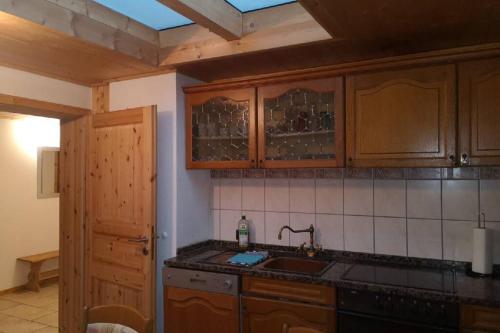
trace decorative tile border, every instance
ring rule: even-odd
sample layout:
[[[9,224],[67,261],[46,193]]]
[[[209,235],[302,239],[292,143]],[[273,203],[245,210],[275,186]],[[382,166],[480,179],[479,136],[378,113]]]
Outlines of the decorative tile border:
[[[404,168],[376,168],[378,169],[374,169],[374,178],[377,179],[405,179],[406,174]]]
[[[341,178],[367,179],[399,179],[422,180],[466,180],[489,179],[500,179],[500,166],[498,167],[492,167],[450,168],[350,168],[320,168],[298,169],[219,169],[211,170],[211,178],[304,178],[306,179],[321,178],[343,179]]]
[[[480,169],[480,179],[500,179],[500,167],[485,167]]]

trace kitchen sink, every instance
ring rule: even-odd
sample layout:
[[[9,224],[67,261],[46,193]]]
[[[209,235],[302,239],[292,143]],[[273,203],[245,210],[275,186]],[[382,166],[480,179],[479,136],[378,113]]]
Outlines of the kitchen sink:
[[[305,274],[310,275],[321,275],[329,269],[334,263],[333,261],[321,260],[317,260],[304,258],[286,257],[279,257],[271,259],[262,264],[261,268],[267,270],[272,270],[293,273]]]

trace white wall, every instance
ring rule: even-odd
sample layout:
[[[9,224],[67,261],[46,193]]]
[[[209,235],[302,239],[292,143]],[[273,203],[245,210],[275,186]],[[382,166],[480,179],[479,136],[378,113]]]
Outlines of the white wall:
[[[0,93],[29,98],[79,107],[87,108],[91,108],[91,88],[78,85],[18,70],[0,66]]]
[[[40,118],[34,117],[26,117],[19,120],[0,119],[0,182],[1,186],[0,197],[0,262],[3,266],[0,270],[0,290],[9,289],[26,283],[29,270],[29,265],[16,261],[20,257],[59,249],[59,198],[37,199],[37,171],[36,146],[58,146],[59,140],[59,121],[45,118],[40,122]],[[43,269],[57,268],[57,261],[46,265]]]
[[[184,108],[183,104],[184,96],[180,86],[196,82],[189,78],[175,73],[171,73],[156,76],[112,83],[110,87],[110,109],[114,111],[122,109],[156,104],[158,113],[157,190],[157,231],[160,236],[157,243],[157,332],[163,332],[163,290],[161,272],[164,260],[175,255],[177,247],[212,238],[212,228],[208,225],[209,207],[209,188],[210,180],[208,171],[189,171],[185,170],[184,145]]]

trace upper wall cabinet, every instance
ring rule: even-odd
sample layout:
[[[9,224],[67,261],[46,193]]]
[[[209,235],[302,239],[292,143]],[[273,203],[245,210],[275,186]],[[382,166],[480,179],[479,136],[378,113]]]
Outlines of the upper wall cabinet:
[[[186,145],[187,167],[208,169],[221,168],[248,168],[256,166],[256,137],[255,122],[256,118],[255,97],[255,88],[228,90],[223,91],[188,94],[186,101]]]
[[[444,65],[404,70],[390,71],[352,76],[347,77],[347,165],[354,167],[416,167],[449,166],[455,165],[456,117],[455,65]]]
[[[460,135],[459,145],[460,161],[461,165],[496,165],[500,164],[500,58],[461,63],[459,66],[459,113]]]
[[[343,78],[334,78],[295,82],[258,88],[258,145],[259,167],[266,168],[321,167],[336,167],[343,166],[344,160],[344,125]]]

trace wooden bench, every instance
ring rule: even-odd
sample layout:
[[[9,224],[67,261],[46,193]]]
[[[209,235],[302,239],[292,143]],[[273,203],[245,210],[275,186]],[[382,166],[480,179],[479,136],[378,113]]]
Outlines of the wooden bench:
[[[29,290],[38,292],[40,289],[40,282],[45,281],[51,279],[57,278],[59,274],[58,269],[42,272],[41,271],[41,267],[44,262],[50,260],[59,258],[59,251],[52,251],[48,252],[17,258],[17,260],[31,264],[31,269],[28,277],[28,281],[24,288]]]

